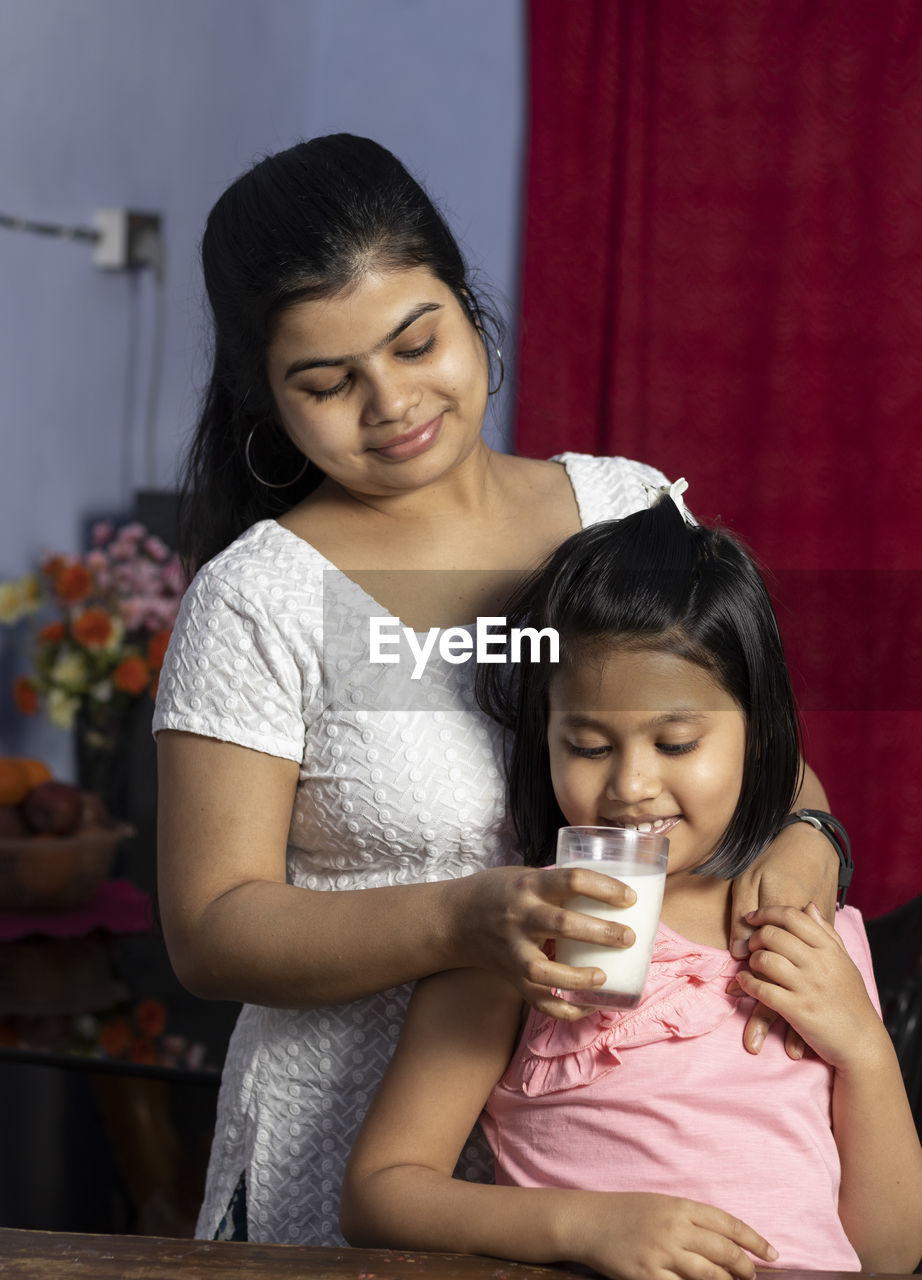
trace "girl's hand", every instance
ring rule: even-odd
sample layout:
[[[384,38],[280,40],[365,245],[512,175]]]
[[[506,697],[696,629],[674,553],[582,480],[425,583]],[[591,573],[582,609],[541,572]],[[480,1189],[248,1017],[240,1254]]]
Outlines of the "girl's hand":
[[[548,939],[564,937],[618,948],[632,945],[635,935],[629,927],[564,909],[563,902],[579,893],[616,908],[630,905],[637,899],[633,890],[614,878],[581,868],[559,869],[502,867],[481,872],[460,883],[467,887],[460,926],[465,943],[465,964],[495,970],[508,980],[528,1003],[544,1013],[569,1022],[585,1016],[593,1009],[569,1004],[553,993],[552,987],[567,990],[591,989],[606,980],[602,969],[570,967],[553,961],[541,950]]]
[[[744,993],[757,999],[785,1019],[826,1063],[841,1071],[855,1065],[877,1041],[883,1026],[868,996],[861,975],[834,929],[826,922],[812,901],[803,911],[792,908],[765,908],[749,914],[748,921],[755,928],[750,938],[749,971],[742,970],[736,979]]]
[[[799,907],[811,901],[818,904],[828,920],[834,919],[839,867],[838,859],[828,839],[809,823],[799,822],[783,829],[753,864],[731,884],[731,908],[730,951],[738,958],[748,957],[752,925],[749,916],[756,909],[789,906]],[[751,1053],[758,1053],[771,1026],[779,1015],[761,1002],[753,1011],[744,1030],[744,1045]],[[796,1031],[788,1027],[785,1044],[789,1056],[795,1059],[803,1057],[803,1043]]]
[[[572,1222],[575,1253],[567,1255],[567,1260],[580,1262],[618,1280],[731,1280],[735,1277],[754,1280],[757,1268],[746,1250],[769,1263],[778,1257],[777,1251],[747,1224],[712,1206],[671,1196],[637,1193],[587,1193]]]

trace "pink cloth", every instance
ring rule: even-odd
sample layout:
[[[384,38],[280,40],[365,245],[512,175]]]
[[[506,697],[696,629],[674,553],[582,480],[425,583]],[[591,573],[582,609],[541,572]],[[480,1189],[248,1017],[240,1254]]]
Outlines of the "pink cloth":
[[[125,879],[103,881],[92,899],[79,907],[57,912],[19,912],[7,910],[0,911],[0,940],[9,941],[35,934],[67,938],[83,937],[96,929],[104,929],[114,934],[148,933],[153,925],[153,909],[151,896]]]
[[[776,1023],[758,1056],[748,1054],[741,1041],[753,1001],[726,993],[727,985],[743,965],[726,951],[692,943],[661,924],[643,999],[634,1010],[594,1014],[569,1025],[531,1011],[510,1065],[488,1101],[481,1122],[496,1156],[496,1182],[503,1185],[568,1187],[597,1190],[658,1192],[707,1202],[743,1219],[780,1250],[776,1267],[828,1270],[861,1270],[836,1213],[841,1168],[831,1129],[832,1070],[810,1052],[798,1063],[785,1055],[782,1026]],[[859,911],[847,908],[837,913],[836,926],[879,1011],[868,945]]]

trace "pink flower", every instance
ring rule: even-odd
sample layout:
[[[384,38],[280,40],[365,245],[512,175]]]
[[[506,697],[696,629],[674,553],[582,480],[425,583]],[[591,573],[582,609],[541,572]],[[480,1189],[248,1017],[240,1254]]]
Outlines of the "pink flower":
[[[124,538],[120,532],[118,537],[108,546],[108,553],[112,561],[120,561],[129,560],[136,554],[136,544]]]
[[[94,524],[91,531],[91,538],[93,546],[97,548],[104,546],[112,537],[114,533],[114,527],[111,522],[105,521],[101,521]]]
[[[119,601],[119,612],[125,627],[128,632],[138,629],[143,624],[144,610],[143,602],[136,597],[128,598]]]
[[[97,549],[89,552],[85,557],[85,563],[97,579],[97,583],[101,585],[102,580],[108,572],[109,566],[109,560],[104,551]]]
[[[162,577],[165,589],[177,597],[181,597],[184,593],[188,584],[188,578],[178,557],[174,557],[164,568]]]
[[[165,543],[159,538],[155,536],[150,536],[144,541],[143,546],[146,553],[154,560],[162,563],[169,557],[169,550]]]

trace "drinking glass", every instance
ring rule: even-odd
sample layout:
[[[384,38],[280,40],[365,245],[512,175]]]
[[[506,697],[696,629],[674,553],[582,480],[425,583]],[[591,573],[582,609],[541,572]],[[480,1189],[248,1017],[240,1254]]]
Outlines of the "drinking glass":
[[[599,987],[562,993],[571,1004],[627,1008],[635,1006],[640,999],[647,976],[663,898],[669,843],[668,838],[627,828],[575,826],[561,828],[558,835],[556,863],[558,868],[583,867],[615,878],[635,889],[636,903],[626,907],[615,907],[584,895],[577,895],[565,901],[565,908],[601,919],[629,925],[636,935],[631,947],[621,949],[565,938],[556,939],[556,957],[560,962],[576,967],[598,967],[606,973],[606,981]]]

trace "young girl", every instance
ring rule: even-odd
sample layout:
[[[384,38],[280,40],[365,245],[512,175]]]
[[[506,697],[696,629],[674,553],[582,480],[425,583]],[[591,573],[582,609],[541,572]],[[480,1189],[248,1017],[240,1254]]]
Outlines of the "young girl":
[[[799,778],[798,723],[778,631],[767,593],[750,559],[726,533],[688,524],[675,501],[664,497],[651,510],[586,530],[568,540],[518,598],[506,622],[558,629],[561,664],[519,667],[513,688],[504,691],[493,667],[482,674],[488,706],[516,731],[509,767],[512,810],[528,862],[548,865],[560,824],[651,827],[669,836],[669,860],[663,908],[649,979],[636,1009],[597,1011],[570,1023],[523,1010],[514,989],[485,970],[454,970],[418,984],[398,1049],[352,1152],[341,1210],[342,1231],[355,1244],[483,1253],[526,1261],[579,1263],[624,1280],[754,1275],[755,1264],[828,1270],[911,1271],[922,1254],[922,1156],[892,1045],[879,1017],[868,949],[858,912],[845,907],[831,929],[814,906],[753,911],[749,963],[732,958],[728,947],[730,879],[754,859],[786,815]],[[746,1053],[739,1030],[757,999],[782,1014],[810,1046],[802,1061],[788,1055],[775,1028],[759,1056]],[[473,1186],[451,1177],[478,1114],[496,1155],[496,1186]],[[571,892],[583,893],[596,872],[573,870]]]

